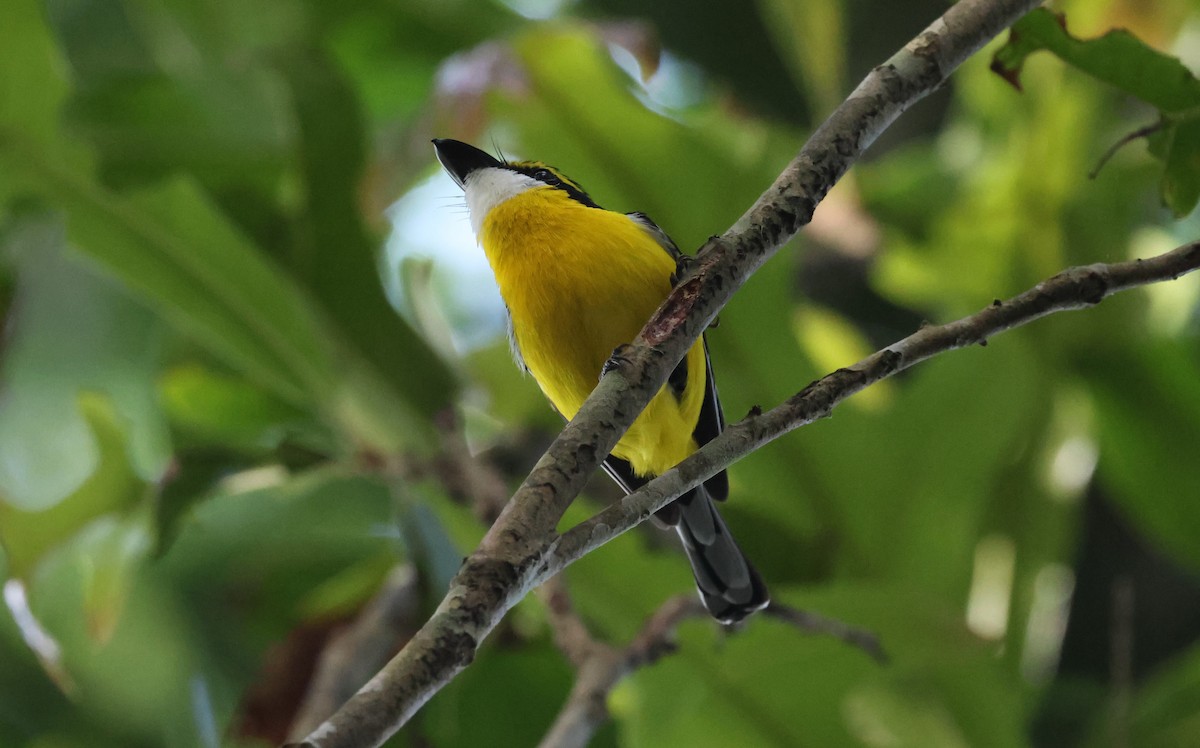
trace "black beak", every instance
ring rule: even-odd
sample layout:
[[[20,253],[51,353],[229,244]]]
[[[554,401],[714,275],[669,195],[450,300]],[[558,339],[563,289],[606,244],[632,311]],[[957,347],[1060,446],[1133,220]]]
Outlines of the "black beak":
[[[478,169],[504,166],[501,162],[484,151],[462,142],[450,139],[432,139],[437,158],[448,173],[460,187],[465,188],[465,183],[467,176]]]

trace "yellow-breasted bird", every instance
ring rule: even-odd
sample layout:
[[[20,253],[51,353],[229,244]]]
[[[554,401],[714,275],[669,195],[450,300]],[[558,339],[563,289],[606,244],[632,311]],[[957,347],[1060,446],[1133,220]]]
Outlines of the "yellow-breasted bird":
[[[532,375],[562,417],[572,419],[595,386],[614,349],[633,340],[670,291],[681,254],[669,237],[643,213],[624,214],[601,209],[576,182],[544,163],[528,161],[508,163],[465,143],[447,139],[433,140],[439,162],[464,191],[473,229],[490,263],[508,311],[510,340],[516,363]],[[679,462],[723,430],[723,416],[704,340],[695,344],[604,462],[605,471],[628,493]],[[723,470],[658,512],[657,519],[676,528],[689,559],[704,604],[713,617],[726,623],[740,620],[769,603],[767,588],[741,550],[712,502],[728,497],[728,478]]]

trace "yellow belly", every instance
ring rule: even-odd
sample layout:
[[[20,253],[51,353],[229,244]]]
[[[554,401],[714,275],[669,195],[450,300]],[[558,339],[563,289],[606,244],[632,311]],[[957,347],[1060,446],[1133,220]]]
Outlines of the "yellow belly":
[[[639,226],[623,214],[582,206],[551,189],[529,191],[493,207],[484,222],[481,239],[510,312],[516,341],[530,372],[556,409],[570,420],[597,383],[603,365],[617,346],[631,341],[671,289],[672,258]],[[613,454],[628,461],[639,475],[658,475],[697,449],[692,436],[703,399],[706,373],[702,343],[698,343],[687,354],[689,374],[682,401],[665,388],[658,393],[614,449]]]

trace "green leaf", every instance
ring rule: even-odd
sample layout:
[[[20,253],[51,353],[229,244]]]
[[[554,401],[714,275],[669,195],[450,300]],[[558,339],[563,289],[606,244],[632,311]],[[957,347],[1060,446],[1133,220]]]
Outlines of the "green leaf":
[[[1161,193],[1164,202],[1179,219],[1191,213],[1200,199],[1200,116],[1178,117],[1164,117],[1161,130],[1150,137],[1149,142],[1150,152],[1166,163],[1161,185]]]
[[[835,108],[844,94],[846,59],[846,35],[844,27],[844,8],[841,0],[822,0],[800,4],[784,0],[758,0],[758,7],[776,49],[796,84],[805,91],[809,107],[821,116]]]
[[[299,159],[305,199],[295,272],[310,289],[345,336],[405,398],[408,405],[428,415],[447,407],[456,383],[448,368],[387,302],[380,276],[380,240],[367,232],[358,198],[364,170],[366,143],[359,102],[347,80],[323,54],[303,49],[287,56],[281,68],[287,80],[295,109],[298,129]]]
[[[321,460],[336,449],[336,441],[306,414],[241,378],[230,376],[197,364],[177,366],[165,373],[160,384],[161,400],[176,432],[177,448],[170,472],[160,484],[157,518],[160,527],[158,549],[160,553],[174,541],[181,520],[196,503],[209,497],[221,479],[232,473],[249,468],[265,460],[286,459],[293,454],[302,466]]]
[[[531,377],[527,375],[515,365],[509,344],[502,339],[494,343],[470,352],[465,357],[465,366],[473,383],[488,393],[487,414],[507,425],[520,424],[526,427],[539,427],[551,432],[562,429],[562,420],[548,404],[545,397]]]
[[[91,145],[98,158],[98,173],[109,186],[143,184],[186,171],[207,186],[237,189],[241,195],[277,190],[282,172],[290,156],[294,129],[281,81],[271,71],[221,53],[230,40],[210,26],[208,36],[196,29],[198,18],[177,14],[171,19],[152,3],[125,3],[118,0],[92,0],[88,2],[47,2],[47,14],[70,64],[74,89],[63,112],[68,132]],[[205,21],[221,23],[210,3]],[[275,7],[277,16],[287,15]]]
[[[676,594],[695,595],[695,586],[686,558],[678,549],[673,532],[650,526],[621,536],[577,562],[565,574],[575,606],[597,635],[617,643],[630,640],[663,601]]]
[[[279,81],[261,69],[236,77],[211,74],[201,79],[173,79],[161,74],[124,76],[105,81],[104,87],[83,90],[71,101],[66,113],[74,133],[91,144],[100,156],[99,173],[107,184],[117,186],[148,183],[185,171],[208,186],[265,192],[276,188],[291,151],[291,121],[285,108],[286,98]]]
[[[302,419],[303,413],[243,380],[222,374],[196,364],[174,367],[165,373],[160,384],[163,406],[175,426],[183,431],[192,441],[248,450],[262,450],[276,447],[287,432],[288,427]]]
[[[52,219],[31,217],[12,226],[3,248],[19,272],[10,336],[0,370],[0,495],[17,508],[35,512],[49,508],[78,489],[105,462],[96,432],[95,412],[90,426],[79,402],[84,393],[107,402],[114,415],[104,420],[119,423],[111,439],[128,445],[130,468],[140,481],[156,481],[165,469],[172,449],[155,391],[162,326],[141,306],[132,302],[114,282],[99,275],[78,257],[65,252],[62,224]]]
[[[1005,500],[1002,477],[1047,403],[1046,394],[1038,389],[1033,358],[1027,345],[1016,336],[1008,336],[983,349],[962,350],[921,365],[909,377],[889,407],[871,411],[839,410],[833,419],[804,430],[795,437],[811,453],[810,467],[830,494],[842,564],[847,572],[891,579],[920,579],[925,589],[948,600],[961,600],[968,582],[979,529],[991,506]]]
[[[1200,549],[1195,541],[1200,535],[1200,503],[1184,499],[1191,487],[1200,485],[1200,461],[1196,460],[1194,445],[1200,444],[1200,395],[1194,386],[1200,377],[1200,361],[1186,348],[1161,343],[1139,347],[1136,355],[1110,359],[1099,352],[1089,358],[1086,370],[1093,383],[1101,440],[1100,479],[1111,495],[1141,529],[1157,540],[1156,547],[1164,548],[1193,569],[1200,569]]]
[[[927,595],[902,588],[842,584],[811,593],[778,586],[773,592],[779,600],[865,628],[879,636],[890,660],[885,666],[875,662],[862,652],[829,637],[811,636],[760,614],[735,636],[718,640],[713,623],[685,623],[680,632],[680,649],[658,663],[639,671],[610,700],[610,708],[619,722],[625,746],[693,745],[832,745],[1015,746],[1023,744],[1025,711],[1020,684],[983,643],[968,634],[958,608],[935,601]]]
[[[0,745],[27,746],[35,737],[45,739],[49,733],[61,731],[79,720],[74,705],[57,687],[47,674],[24,639],[22,632],[7,610],[0,618],[0,659],[5,665],[0,671]],[[0,552],[0,578],[8,579],[9,575]]]
[[[243,606],[231,598],[218,605],[240,621],[255,615],[276,626],[287,625],[277,614],[282,610],[293,616],[316,585],[360,562],[375,565],[381,556],[394,560],[399,541],[387,488],[375,480],[345,474],[333,469],[318,469],[292,476],[277,466],[248,471],[223,485],[216,494],[197,506],[178,529],[178,538],[162,560],[180,588],[198,593],[224,586],[243,591],[254,604]]]
[[[70,735],[72,746],[205,746],[204,731],[231,732],[243,695],[259,675],[269,647],[277,646],[309,615],[344,615],[353,606],[348,597],[356,590],[360,600],[372,591],[364,579],[374,573],[376,584],[396,557],[388,494],[378,483],[323,469],[264,486],[267,476],[259,474],[257,491],[224,491],[198,507],[181,529],[180,539],[162,559],[140,565],[123,611],[106,645],[96,647],[83,614],[85,582],[96,563],[113,563],[110,541],[117,541],[143,518],[136,516],[102,526],[95,537],[81,535],[47,561],[33,582],[30,594],[35,614],[62,645],[64,662],[78,686],[71,708],[55,711],[52,702],[41,704],[41,713],[20,720],[38,734]],[[7,704],[23,702],[0,690],[0,722],[5,722]],[[4,673],[0,673],[0,689],[9,685]]]
[[[433,743],[444,748],[472,748],[483,745],[499,748],[523,748],[537,744],[547,731],[571,686],[571,671],[560,652],[547,642],[526,642],[519,651],[507,651],[495,645],[486,646],[470,667],[442,691],[429,705],[423,714],[422,727]],[[497,688],[503,682],[514,686]]]
[[[181,179],[155,189],[122,197],[13,143],[0,141],[0,164],[7,165],[22,182],[67,212],[70,242],[106,266],[126,284],[155,303],[170,320],[231,362],[294,403],[307,407],[333,388],[332,352],[306,299],[240,235],[190,182]]]
[[[5,29],[6,41],[0,48],[0,145],[4,144],[5,132],[20,132],[34,141],[36,148],[49,150],[59,147],[59,111],[69,89],[63,73],[63,62],[45,23],[42,3],[37,0],[13,0],[0,6],[0,26]],[[0,179],[0,195],[4,194],[4,181]]]
[[[27,577],[45,556],[70,540],[82,529],[98,518],[117,513],[126,513],[139,506],[148,495],[147,484],[137,476],[129,462],[125,438],[119,417],[108,400],[99,395],[91,394],[80,397],[79,405],[97,447],[96,467],[79,487],[58,502],[40,509],[27,509],[16,504],[0,490],[0,537],[13,577]]]
[[[1196,735],[1200,733],[1200,647],[1193,646],[1162,666],[1149,678],[1140,684],[1132,696],[1132,704],[1127,713],[1112,706],[1099,710],[1087,740],[1081,744],[1093,748],[1104,748],[1119,740],[1143,748],[1185,748],[1195,742]]]
[[[118,624],[139,568],[152,546],[152,528],[146,511],[120,519],[111,515],[103,517],[92,523],[81,534],[79,549],[90,561],[85,567],[83,582],[83,610],[91,639],[102,644],[110,640]]]
[[[87,616],[88,588],[110,573],[96,569],[99,564],[116,572],[121,562],[113,554],[120,545],[149,545],[135,539],[139,528],[144,529],[144,517],[130,516],[114,522],[110,519],[95,524],[46,561],[30,590],[33,612],[62,646],[63,661],[76,685],[72,698],[95,709],[72,709],[64,720],[45,724],[64,745],[191,746],[203,744],[193,699],[197,688],[214,689],[217,714],[227,720],[236,705],[229,695],[236,669],[220,667],[205,646],[221,651],[198,634],[197,623],[204,611],[204,604],[188,604],[164,584],[155,567],[142,564],[131,578],[126,601],[108,640],[98,646]],[[144,657],[148,646],[159,656]]]
[[[1167,113],[1180,113],[1200,106],[1200,81],[1176,58],[1157,52],[1125,30],[1113,30],[1096,39],[1080,40],[1067,33],[1065,17],[1042,7],[1026,15],[1012,27],[1007,44],[996,52],[992,69],[1019,87],[1020,69],[1029,55],[1040,50],[1049,51],[1067,63],[1100,80],[1146,102]]]
[[[1012,27],[1008,43],[995,54],[992,69],[1019,89],[1021,68],[1029,55],[1039,50],[1048,50],[1067,63],[1100,80],[1159,109],[1161,114],[1160,129],[1150,138],[1150,151],[1166,163],[1160,190],[1164,202],[1178,218],[1190,214],[1200,198],[1200,82],[1179,59],[1157,52],[1125,30],[1113,30],[1096,39],[1084,41],[1071,36],[1066,29],[1065,17],[1042,8],[1033,11]]]
[[[186,76],[172,39],[180,31],[151,9],[118,7],[111,13],[71,4],[55,7],[55,18],[71,62],[80,67],[79,92],[69,110],[74,130],[96,144],[113,183],[138,182],[157,175],[189,172],[165,184],[120,194],[91,178],[85,159],[66,155],[66,141],[44,142],[34,120],[0,120],[0,195],[32,193],[67,213],[71,243],[98,260],[130,287],[153,301],[168,319],[226,361],[296,407],[325,414],[363,446],[384,451],[425,443],[413,412],[443,407],[455,380],[385,302],[371,245],[354,211],[361,156],[344,165],[334,147],[361,137],[360,130],[329,132],[329,126],[359,127],[352,115],[309,123],[321,148],[300,154],[320,200],[312,203],[318,242],[306,245],[323,264],[297,280],[267,259],[262,247],[243,235],[200,185],[221,188],[220,200],[231,206],[256,206],[233,211],[255,229],[265,229],[271,247],[281,246],[274,201],[286,201],[278,165],[293,133],[280,80],[258,67],[251,76],[233,76],[204,53],[200,67]],[[135,132],[171,133],[162,142]],[[250,110],[231,101],[255,100]],[[192,17],[184,26],[206,22]],[[27,74],[14,66],[14,77]]]

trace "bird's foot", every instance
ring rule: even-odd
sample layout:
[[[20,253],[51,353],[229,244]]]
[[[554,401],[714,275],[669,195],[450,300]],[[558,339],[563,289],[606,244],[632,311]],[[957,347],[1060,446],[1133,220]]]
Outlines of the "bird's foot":
[[[675,268],[671,276],[671,282],[672,286],[677,285],[679,281],[689,273],[696,264],[696,259],[688,254],[678,253],[675,258]]]
[[[601,378],[610,372],[632,363],[625,353],[632,351],[632,345],[628,344],[623,344],[616,347],[610,356],[603,365],[600,376]]]

